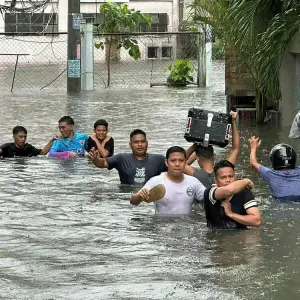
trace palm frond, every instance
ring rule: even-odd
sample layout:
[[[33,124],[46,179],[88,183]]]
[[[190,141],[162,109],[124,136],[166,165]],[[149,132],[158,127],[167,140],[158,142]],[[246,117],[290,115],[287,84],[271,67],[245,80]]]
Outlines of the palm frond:
[[[281,97],[279,81],[279,70],[284,52],[285,52],[293,36],[299,31],[300,25],[300,5],[297,9],[291,9],[275,16],[272,23],[264,33],[259,36],[259,47],[254,57],[254,66],[257,72],[257,76],[260,90],[263,90],[267,97],[277,102]]]

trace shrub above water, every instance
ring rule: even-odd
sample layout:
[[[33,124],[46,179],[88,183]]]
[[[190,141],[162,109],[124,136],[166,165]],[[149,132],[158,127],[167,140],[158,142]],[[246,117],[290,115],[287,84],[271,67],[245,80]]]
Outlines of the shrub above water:
[[[193,81],[193,75],[195,71],[194,66],[193,68],[191,59],[183,60],[185,59],[178,59],[165,70],[170,72],[170,73],[166,81],[170,84],[179,84],[183,85],[194,82]]]

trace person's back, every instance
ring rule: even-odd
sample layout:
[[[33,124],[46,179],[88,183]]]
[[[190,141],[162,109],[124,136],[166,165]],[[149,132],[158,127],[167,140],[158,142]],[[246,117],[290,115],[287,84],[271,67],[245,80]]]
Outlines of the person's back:
[[[300,201],[300,167],[296,167],[296,163],[297,157],[296,153],[293,148],[289,145],[285,144],[279,144],[273,147],[270,153],[270,157],[272,168],[265,167],[259,163],[256,158],[256,152],[261,143],[261,141],[254,136],[249,139],[251,149],[250,156],[250,163],[258,172],[261,177],[269,186],[272,197],[282,200]]]
[[[300,167],[297,167],[294,169],[276,170],[269,168],[260,165],[258,171],[262,179],[268,183],[270,190],[271,195],[275,198],[283,200],[297,201],[298,203],[300,200]]]

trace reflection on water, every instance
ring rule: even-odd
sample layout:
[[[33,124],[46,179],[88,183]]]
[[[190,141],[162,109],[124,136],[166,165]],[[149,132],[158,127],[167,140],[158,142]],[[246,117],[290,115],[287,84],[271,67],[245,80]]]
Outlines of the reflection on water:
[[[0,283],[1,299],[208,299],[249,299],[299,299],[299,284],[300,205],[296,203],[281,203],[270,199],[267,187],[249,167],[248,137],[253,134],[258,135],[263,139],[263,145],[257,156],[263,164],[269,165],[268,152],[278,141],[292,143],[299,153],[299,143],[287,139],[288,128],[278,130],[271,125],[261,127],[241,127],[242,150],[237,171],[239,177],[248,176],[256,183],[255,195],[260,200],[264,221],[262,228],[242,231],[211,231],[206,228],[202,207],[195,207],[192,215],[176,218],[155,216],[152,204],[142,204],[138,207],[129,206],[129,197],[134,187],[120,185],[117,172],[97,169],[86,159],[62,161],[45,157],[0,160],[1,180],[0,197],[1,205],[0,234]],[[214,87],[205,89],[190,88],[182,89],[152,88],[144,90],[105,90],[94,93],[84,93],[80,96],[69,96],[51,91],[39,94],[12,94],[1,97],[0,143],[11,141],[11,128],[20,123],[28,129],[28,141],[37,146],[43,146],[57,131],[57,120],[68,113],[74,117],[77,129],[91,134],[94,121],[102,116],[108,120],[110,133],[115,139],[116,153],[129,150],[128,137],[132,129],[139,127],[147,132],[149,140],[149,151],[163,154],[169,146],[178,144],[186,147],[190,145],[182,138],[188,109],[192,106],[225,111],[224,84],[224,71],[221,65],[217,65],[215,70]],[[229,149],[216,149],[217,157],[225,157]]]

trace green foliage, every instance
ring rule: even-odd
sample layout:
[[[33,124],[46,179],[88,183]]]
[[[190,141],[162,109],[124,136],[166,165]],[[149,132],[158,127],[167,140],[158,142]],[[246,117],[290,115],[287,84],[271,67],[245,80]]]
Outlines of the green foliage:
[[[192,66],[192,62],[190,59],[186,60],[182,59],[177,59],[174,63],[167,67],[168,68],[164,71],[169,71],[170,73],[167,79],[167,82],[171,84],[187,84],[193,82],[193,74],[195,71],[194,67]]]
[[[213,44],[212,45],[212,59],[217,60],[224,60],[225,58],[225,44],[222,40],[217,38]]]
[[[236,0],[232,1],[222,0],[195,0],[193,8],[195,12],[194,19],[202,22],[211,25],[216,33],[224,40],[226,44],[239,54],[240,61],[241,65],[247,68],[252,77],[256,88],[262,97],[277,102],[281,97],[279,81],[279,70],[282,57],[288,45],[295,33],[299,31],[300,25],[300,0]]]
[[[105,3],[100,6],[100,13],[104,15],[104,20],[98,27],[98,31],[102,33],[110,34],[110,33],[114,34],[118,33],[125,34],[132,32],[136,29],[137,25],[141,23],[146,23],[151,27],[152,20],[151,16],[147,14],[143,14],[139,11],[129,9],[127,4],[120,4],[110,1]],[[123,47],[128,51],[128,54],[136,60],[140,58],[141,56],[139,48],[137,41],[127,36],[122,35],[118,40],[117,50]],[[101,42],[95,42],[95,46],[98,50],[99,48],[104,49],[104,44]],[[111,38],[106,40],[109,43],[116,41]]]

